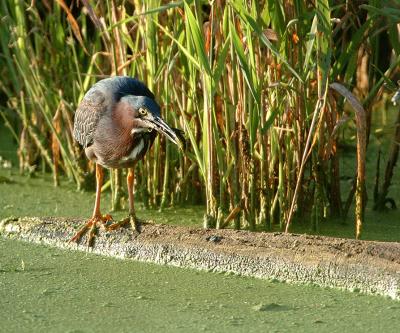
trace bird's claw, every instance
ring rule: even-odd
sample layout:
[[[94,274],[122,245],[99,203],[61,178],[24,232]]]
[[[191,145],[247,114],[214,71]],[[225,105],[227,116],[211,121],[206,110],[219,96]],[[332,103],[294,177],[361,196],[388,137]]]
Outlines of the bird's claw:
[[[135,217],[137,216],[130,216],[129,219],[132,230],[134,230],[138,233],[140,234],[142,230],[142,221],[137,218]]]
[[[101,228],[106,229],[108,224],[112,221],[112,216],[108,214],[104,215],[95,216],[89,219],[86,224],[81,227],[77,232],[69,241],[70,242],[74,242],[79,243],[80,239],[88,232],[88,236],[87,245],[90,248],[93,244],[94,239],[97,233],[98,225],[99,224]]]
[[[137,218],[135,214],[131,214],[126,218],[117,222],[112,223],[111,225],[106,225],[106,230],[108,231],[115,230],[121,227],[123,227],[129,224],[131,227],[133,231],[134,229],[137,233],[141,233],[142,227],[142,221]]]

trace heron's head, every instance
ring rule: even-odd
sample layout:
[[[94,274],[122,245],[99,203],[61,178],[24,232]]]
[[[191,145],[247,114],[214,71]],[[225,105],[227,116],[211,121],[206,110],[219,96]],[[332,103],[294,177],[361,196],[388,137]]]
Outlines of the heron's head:
[[[144,96],[139,96],[129,95],[121,98],[120,103],[130,106],[126,110],[126,112],[130,112],[129,116],[133,118],[132,125],[133,127],[131,131],[132,134],[154,130],[163,135],[181,148],[182,148],[182,144],[181,139],[169,125],[161,118],[159,105],[151,98]]]

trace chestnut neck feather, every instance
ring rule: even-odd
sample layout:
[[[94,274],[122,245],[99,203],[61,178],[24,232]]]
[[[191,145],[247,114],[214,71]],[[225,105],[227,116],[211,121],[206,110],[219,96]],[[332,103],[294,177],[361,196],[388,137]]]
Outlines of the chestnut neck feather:
[[[96,137],[98,152],[104,161],[117,161],[129,154],[132,149],[134,144],[131,132],[134,123],[134,119],[132,115],[132,110],[129,110],[129,105],[125,105],[125,103],[117,103],[109,116],[106,116],[100,120],[98,130]]]

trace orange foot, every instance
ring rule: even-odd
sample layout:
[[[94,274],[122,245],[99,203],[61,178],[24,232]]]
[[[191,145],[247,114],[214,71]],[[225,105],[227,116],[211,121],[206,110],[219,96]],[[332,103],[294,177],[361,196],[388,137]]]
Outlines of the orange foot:
[[[115,230],[121,227],[123,227],[127,225],[130,225],[132,229],[133,231],[134,229],[137,233],[141,233],[141,228],[143,221],[139,220],[135,215],[136,214],[130,214],[129,217],[126,218],[120,221],[112,223],[113,224],[107,224],[106,229],[109,230]]]
[[[113,220],[111,215],[107,214],[105,215],[101,215],[95,216],[89,219],[85,225],[80,229],[78,231],[69,241],[70,242],[74,242],[78,243],[84,234],[89,231],[88,239],[87,242],[87,246],[89,247],[93,245],[93,241],[97,231],[98,224],[99,224],[101,228],[106,229],[106,225],[110,223]]]

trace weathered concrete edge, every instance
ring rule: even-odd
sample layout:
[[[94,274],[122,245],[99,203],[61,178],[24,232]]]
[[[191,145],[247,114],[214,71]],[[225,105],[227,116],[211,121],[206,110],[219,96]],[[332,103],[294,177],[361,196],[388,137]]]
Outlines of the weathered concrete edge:
[[[339,261],[311,263],[303,263],[296,259],[290,260],[278,256],[258,257],[234,253],[228,254],[196,246],[188,246],[184,244],[169,244],[165,242],[154,242],[142,241],[135,239],[128,242],[110,243],[99,237],[96,247],[90,250],[91,253],[124,259],[131,259],[143,262],[150,262],[165,265],[216,272],[226,272],[239,275],[299,284],[312,284],[322,287],[327,287],[385,296],[400,301],[400,274],[394,275],[373,267],[368,267],[364,265],[350,264]],[[45,236],[36,229],[19,230],[19,232],[5,232],[4,228],[0,232],[1,236],[39,244],[43,244],[64,249],[76,250],[84,252],[88,251],[86,246],[73,244],[65,242],[66,236],[51,230]]]

